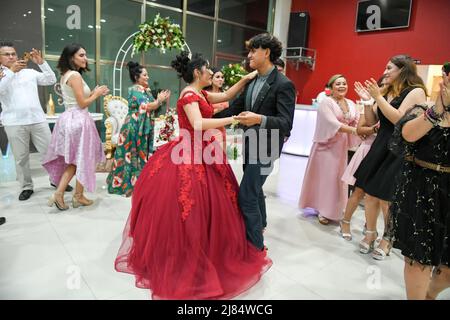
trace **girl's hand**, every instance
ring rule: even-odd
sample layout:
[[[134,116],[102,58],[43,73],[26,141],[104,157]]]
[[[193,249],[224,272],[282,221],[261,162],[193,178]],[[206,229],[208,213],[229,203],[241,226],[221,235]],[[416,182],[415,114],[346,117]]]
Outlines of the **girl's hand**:
[[[98,97],[107,95],[109,92],[109,90],[107,86],[105,85],[101,85],[103,86],[97,86],[94,90],[94,94]]]
[[[253,71],[250,73],[244,76],[243,79],[247,80],[245,81],[250,81],[256,77],[258,73],[256,69],[255,71]]]
[[[371,95],[370,94],[363,85],[359,82],[355,82],[354,85],[354,89],[355,91],[361,99],[365,101],[369,101],[371,99]]]
[[[371,78],[370,80],[366,80],[365,83],[366,88],[365,89],[369,92],[370,96],[376,99],[380,97],[381,97],[381,92],[379,87],[375,79]]]

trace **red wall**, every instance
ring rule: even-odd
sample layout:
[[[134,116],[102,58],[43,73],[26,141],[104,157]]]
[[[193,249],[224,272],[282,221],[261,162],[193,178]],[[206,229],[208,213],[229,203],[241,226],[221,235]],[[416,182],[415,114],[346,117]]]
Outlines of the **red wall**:
[[[313,71],[302,65],[297,71],[294,66],[288,63],[287,72],[288,77],[294,81],[299,94],[297,103],[311,104],[311,99],[316,97],[332,74],[341,73],[345,75],[349,84],[348,98],[355,100],[356,96],[353,90],[353,81],[363,81],[370,77],[377,79],[382,73],[386,64],[391,56],[398,54],[407,54],[421,61],[421,64],[442,64],[450,59],[450,39],[449,35],[450,7],[450,0],[413,0],[412,11],[409,28],[388,30],[375,32],[355,33],[355,25],[357,0],[292,0],[291,12],[308,11],[310,15],[310,26],[308,47],[317,50],[317,56],[316,65]]]

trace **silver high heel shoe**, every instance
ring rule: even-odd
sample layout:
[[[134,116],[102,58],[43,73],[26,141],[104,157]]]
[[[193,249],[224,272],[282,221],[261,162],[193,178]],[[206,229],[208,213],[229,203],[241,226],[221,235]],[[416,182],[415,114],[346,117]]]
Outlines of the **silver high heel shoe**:
[[[386,234],[381,238],[386,241],[387,241],[388,244],[386,249],[387,251],[382,250],[379,245],[378,243],[378,247],[374,249],[372,253],[372,257],[376,260],[384,260],[388,255],[389,257],[392,247],[392,243],[390,237],[389,238]]]
[[[374,231],[366,230],[366,234],[376,234],[376,235],[375,239],[371,240],[370,243],[368,243],[363,240],[360,241],[359,245],[359,249],[360,253],[365,254],[367,254],[373,251],[375,243],[377,239],[377,236],[378,234],[376,230]]]
[[[352,239],[352,234],[350,233],[343,233],[342,230],[342,223],[344,223],[350,225],[350,221],[349,220],[341,219],[339,223],[340,223],[340,230],[339,232],[342,238],[348,241],[351,241]]]

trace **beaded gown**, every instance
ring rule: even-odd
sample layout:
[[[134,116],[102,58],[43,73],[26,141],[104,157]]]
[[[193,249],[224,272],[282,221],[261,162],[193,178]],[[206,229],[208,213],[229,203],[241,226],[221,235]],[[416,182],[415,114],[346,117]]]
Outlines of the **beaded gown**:
[[[180,129],[180,137],[159,148],[148,161],[135,185],[131,211],[123,233],[123,241],[115,262],[116,271],[134,274],[137,287],[151,289],[153,299],[228,299],[240,294],[258,282],[262,275],[273,264],[264,251],[260,251],[247,240],[243,218],[237,201],[238,183],[220,145],[221,141],[214,142],[214,136],[208,138],[207,132],[195,131],[190,124],[184,110],[184,105],[198,102],[203,119],[212,117],[214,109],[204,98],[189,90],[177,103]],[[207,149],[213,155],[216,149],[223,161],[210,161],[203,155]],[[202,91],[203,96],[207,96],[207,91]]]
[[[440,172],[420,166],[410,161],[404,160],[397,181],[397,186],[390,209],[391,215],[391,232],[393,239],[393,246],[400,250],[403,255],[424,265],[438,266],[442,264],[450,267],[450,173]],[[443,166],[450,167],[450,128],[437,126],[431,130],[423,137],[414,143],[407,143],[402,139],[401,130],[406,122],[415,118],[423,113],[422,107],[417,106],[408,113],[397,125],[390,147],[394,151],[401,156],[412,155],[418,159]]]

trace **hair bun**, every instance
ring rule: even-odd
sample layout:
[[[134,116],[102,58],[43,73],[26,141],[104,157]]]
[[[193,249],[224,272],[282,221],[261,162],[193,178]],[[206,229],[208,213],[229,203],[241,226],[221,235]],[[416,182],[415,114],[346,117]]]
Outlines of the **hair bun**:
[[[190,61],[189,54],[187,51],[183,51],[178,55],[177,55],[175,59],[171,63],[171,67],[176,70],[180,78],[185,76],[188,69],[188,65]]]
[[[138,67],[141,65],[138,62],[130,61],[127,64],[127,68],[129,69],[133,69]]]

